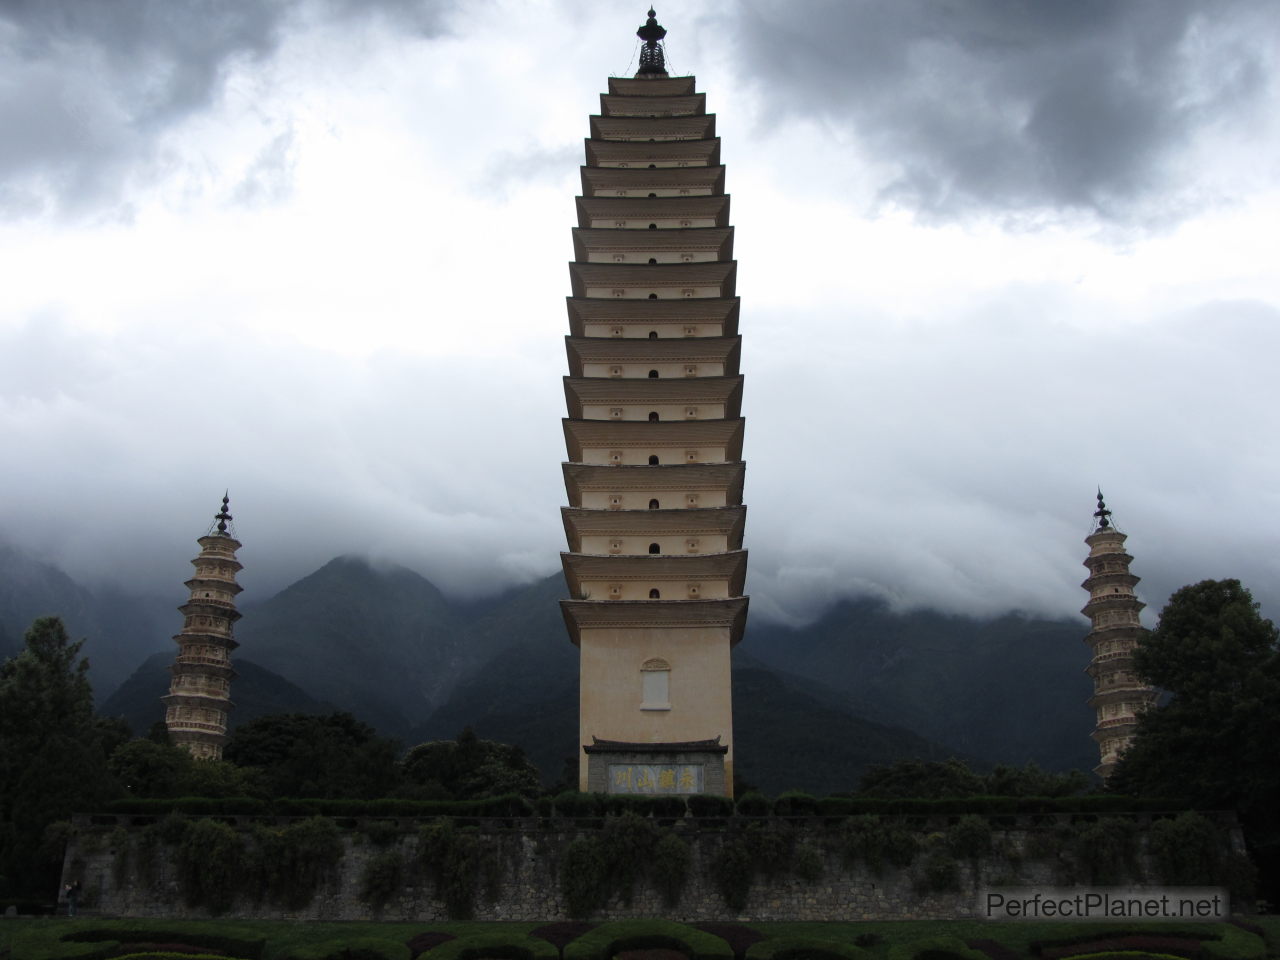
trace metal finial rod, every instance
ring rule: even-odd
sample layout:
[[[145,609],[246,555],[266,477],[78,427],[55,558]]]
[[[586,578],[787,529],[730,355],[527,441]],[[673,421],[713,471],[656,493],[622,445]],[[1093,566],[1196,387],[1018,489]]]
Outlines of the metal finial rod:
[[[1099,529],[1107,529],[1110,525],[1110,517],[1112,513],[1106,506],[1102,492],[1099,487],[1097,494],[1097,501],[1098,507],[1093,515],[1098,521],[1098,525]]]
[[[215,517],[217,524],[217,529],[220,534],[225,534],[227,530],[227,525],[233,518],[229,511],[229,491],[225,491],[222,500],[220,512]]]

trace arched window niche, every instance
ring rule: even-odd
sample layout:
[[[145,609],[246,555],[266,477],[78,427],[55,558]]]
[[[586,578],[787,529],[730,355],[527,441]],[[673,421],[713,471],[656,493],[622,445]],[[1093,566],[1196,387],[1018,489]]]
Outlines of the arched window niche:
[[[660,461],[658,455],[654,454],[648,457],[648,465],[659,465]]]
[[[642,696],[641,710],[670,710],[670,680],[671,666],[666,660],[659,658],[652,658],[645,661],[641,666]]]

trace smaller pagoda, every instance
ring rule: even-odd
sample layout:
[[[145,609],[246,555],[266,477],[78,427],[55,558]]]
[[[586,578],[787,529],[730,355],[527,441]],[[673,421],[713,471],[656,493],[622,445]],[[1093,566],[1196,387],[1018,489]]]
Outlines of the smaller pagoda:
[[[1091,550],[1084,563],[1091,575],[1081,584],[1091,597],[1081,612],[1090,618],[1092,628],[1084,640],[1091,647],[1092,659],[1086,671],[1094,681],[1094,693],[1087,703],[1096,709],[1097,723],[1092,736],[1100,750],[1100,763],[1093,771],[1104,779],[1109,776],[1134,734],[1139,713],[1155,702],[1157,694],[1153,688],[1143,683],[1134,671],[1134,652],[1148,632],[1141,624],[1139,615],[1145,604],[1136,597],[1134,589],[1140,579],[1128,570],[1133,558],[1125,550],[1126,536],[1112,524],[1111,514],[1099,489],[1092,533],[1084,540]]]
[[[188,602],[179,608],[184,617],[182,632],[173,638],[180,648],[171,669],[172,677],[169,694],[162,698],[170,741],[201,759],[220,759],[227,735],[229,711],[233,708],[229,686],[236,675],[231,666],[231,653],[238,645],[233,636],[233,625],[241,616],[235,606],[235,599],[242,589],[235,580],[242,567],[235,554],[242,544],[235,538],[228,496],[224,495],[221,507],[205,535],[199,538],[200,554],[191,561],[195,569],[193,577],[184,583],[191,593]]]

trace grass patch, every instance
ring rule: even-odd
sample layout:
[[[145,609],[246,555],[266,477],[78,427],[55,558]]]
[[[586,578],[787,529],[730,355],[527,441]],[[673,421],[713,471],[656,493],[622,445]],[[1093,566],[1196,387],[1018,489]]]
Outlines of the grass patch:
[[[983,959],[1045,958],[1051,949],[1080,945],[1058,956],[1099,952],[1092,948],[1127,937],[1149,937],[1147,953],[1175,953],[1157,946],[1157,938],[1178,937],[1202,942],[1201,960],[1266,960],[1266,945],[1258,929],[1273,937],[1280,935],[1280,917],[1251,917],[1245,925],[1210,923],[991,923],[974,920],[835,922],[757,922],[741,929],[758,939],[745,945],[735,936],[732,947],[722,936],[687,925],[658,920],[614,921],[594,927],[565,924],[464,922],[302,923],[288,921],[47,919],[22,917],[0,921],[0,957],[8,948],[11,960],[105,960],[128,950],[129,944],[205,946],[207,952],[245,960],[289,960],[297,956],[316,956],[315,948],[338,941],[353,945],[359,939],[390,941],[405,948],[404,958],[418,954],[429,960],[455,955],[464,960],[462,947],[453,947],[454,941],[483,936],[489,945],[530,949],[534,957],[552,958],[562,945],[565,960],[608,960],[610,951],[646,946],[674,948],[694,957],[727,960],[752,949],[776,941],[806,941],[825,951],[831,944],[860,949],[865,960],[897,960],[905,953],[920,960],[919,942],[947,937]],[[768,949],[781,958],[780,945]]]
[[[493,932],[457,938],[435,948],[423,955],[428,960],[506,960],[559,960],[559,950],[550,942],[539,937],[509,933]]]
[[[776,938],[755,943],[746,953],[747,960],[867,960],[870,954],[857,946],[845,942],[806,938]]]
[[[725,940],[688,925],[662,920],[622,920],[603,923],[590,932],[567,945],[563,953],[564,960],[611,960],[617,953],[628,950],[658,948],[678,950],[694,960],[733,960],[734,952]]]

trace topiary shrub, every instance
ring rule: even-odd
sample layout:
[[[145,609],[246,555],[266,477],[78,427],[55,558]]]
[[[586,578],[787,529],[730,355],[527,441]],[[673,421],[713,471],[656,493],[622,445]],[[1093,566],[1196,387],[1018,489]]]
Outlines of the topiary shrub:
[[[93,943],[73,942],[51,944],[44,942],[34,945],[15,943],[12,948],[12,960],[106,960],[120,952],[121,942],[117,940],[105,940]]]
[[[560,954],[556,947],[545,939],[522,934],[500,933],[484,933],[461,937],[440,945],[424,955],[430,960],[502,960],[559,960]]]
[[[554,803],[555,814],[564,817],[594,817],[603,815],[604,809],[603,795],[594,794],[586,794],[573,791],[566,791],[556,796]]]
[[[595,928],[595,924],[579,921],[558,921],[541,926],[529,932],[529,936],[543,939],[549,942],[556,948],[558,953],[569,943]]]
[[[90,928],[78,930],[64,935],[61,939],[70,942],[109,943],[117,947],[121,944],[145,944],[152,947],[162,942],[170,947],[180,944],[190,952],[214,952],[244,960],[260,960],[266,947],[266,939],[249,939],[183,927],[171,930],[156,929],[151,927],[135,929],[121,926],[110,928]]]
[[[1199,940],[1173,935],[1141,934],[1137,935],[1095,935],[1092,939],[1060,946],[1042,949],[1041,955],[1048,960],[1065,960],[1070,957],[1099,954],[1134,953],[1159,954],[1191,960],[1201,957],[1203,944]]]
[[[735,800],[735,808],[738,815],[750,817],[761,817],[769,815],[771,808],[771,803],[767,797],[756,791],[749,791]]]
[[[813,816],[818,813],[818,800],[810,794],[798,791],[789,791],[782,794],[773,802],[773,813],[778,816],[802,817]]]
[[[867,951],[855,946],[837,941],[809,938],[782,937],[765,940],[754,944],[746,953],[747,960],[868,960],[872,956]]]
[[[443,943],[456,939],[454,934],[438,931],[425,931],[414,936],[407,942],[412,958],[416,958]]]
[[[746,953],[751,946],[765,939],[765,935],[752,927],[742,923],[712,922],[702,922],[693,925],[699,930],[721,938],[727,943],[733,952],[736,960],[744,960]]]
[[[564,960],[608,960],[623,950],[663,948],[678,950],[694,960],[733,960],[733,951],[723,939],[687,925],[663,920],[623,920],[604,923],[566,946],[563,953]]]
[[[889,949],[888,960],[989,960],[984,953],[968,946],[957,937],[932,937],[904,943],[896,944]]]
[[[406,944],[378,937],[350,937],[332,939],[293,948],[287,955],[287,960],[411,960],[410,949]]]
[[[689,811],[696,818],[726,818],[732,816],[735,808],[734,801],[728,797],[706,794],[693,794],[686,798]]]

